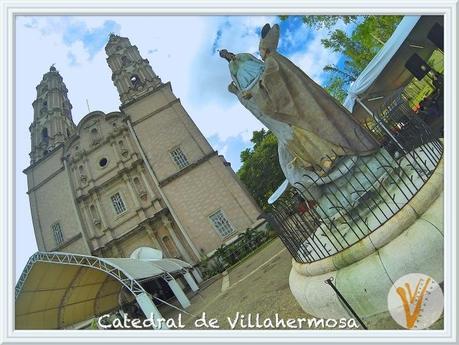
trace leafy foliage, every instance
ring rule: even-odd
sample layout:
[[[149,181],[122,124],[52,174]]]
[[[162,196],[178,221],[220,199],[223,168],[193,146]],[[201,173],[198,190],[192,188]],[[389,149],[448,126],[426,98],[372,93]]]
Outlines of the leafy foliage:
[[[347,95],[346,88],[346,83],[341,77],[337,76],[329,79],[324,89],[332,96],[340,102],[343,103]]]
[[[343,67],[331,66],[326,66],[324,69],[330,76],[325,85],[325,89],[333,96],[341,102],[345,99],[347,89],[350,83],[355,80],[360,73],[368,64],[390,37],[402,18],[404,16],[388,15],[381,16],[367,15],[365,16],[304,16],[303,21],[311,30],[326,29],[329,31],[329,37],[321,40],[323,46],[331,51],[341,53],[345,59]],[[340,23],[356,25],[354,29],[350,33],[336,26]],[[288,16],[281,16],[281,19],[286,19]]]
[[[276,236],[276,234],[268,229],[267,231],[248,228],[245,232],[239,234],[237,239],[233,242],[229,244],[220,246],[212,255],[201,260],[199,267],[205,278],[206,279],[223,272],[228,268],[236,264],[251,254],[268,241]]]
[[[355,21],[356,27],[350,35],[341,29],[335,29],[331,32],[330,37],[321,41],[324,47],[330,49],[335,52],[341,52],[349,63],[349,67],[358,71],[362,71],[390,37],[402,18],[402,16],[362,16],[360,20]]]
[[[241,157],[242,165],[237,173],[242,182],[246,185],[249,191],[261,208],[265,208],[269,197],[285,179],[285,177],[280,167],[278,160],[278,153],[277,140],[273,133],[262,129],[259,131],[254,131],[253,136],[251,140],[254,145],[252,149],[248,148],[241,152]]]
[[[309,27],[316,30],[325,28],[330,30],[334,26],[341,20],[346,24],[356,21],[358,17],[354,15],[347,15],[349,16],[343,15],[312,15],[308,16],[303,16],[303,22]],[[284,20],[289,16],[280,16],[281,19]]]

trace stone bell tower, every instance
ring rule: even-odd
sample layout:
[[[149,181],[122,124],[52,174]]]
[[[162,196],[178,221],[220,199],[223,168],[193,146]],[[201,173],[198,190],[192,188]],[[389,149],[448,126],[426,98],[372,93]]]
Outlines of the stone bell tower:
[[[72,106],[67,96],[68,91],[62,77],[53,65],[44,76],[37,88],[37,97],[33,103],[34,113],[34,120],[29,129],[31,133],[31,151],[30,156],[32,164],[45,156],[57,146],[65,142],[71,135],[75,129],[75,125],[72,119],[71,111]]]
[[[112,72],[112,79],[119,92],[121,103],[120,110],[123,115],[134,147],[138,153],[161,201],[170,213],[170,221],[162,221],[176,243],[183,243],[192,250],[192,261],[199,261],[202,256],[211,253],[223,244],[236,238],[238,234],[255,224],[260,211],[225,159],[213,149],[173,92],[171,82],[162,82],[154,72],[147,59],[141,57],[136,46],[131,45],[129,39],[111,34],[106,49],[108,64]],[[162,240],[167,249],[168,238]]]
[[[137,47],[131,44],[128,38],[118,36],[114,34],[111,34],[105,49],[108,56],[107,60],[108,64],[112,71],[112,79],[119,93],[121,102],[125,104],[136,99],[161,85],[161,80],[154,72],[150,65],[148,60],[142,58]]]

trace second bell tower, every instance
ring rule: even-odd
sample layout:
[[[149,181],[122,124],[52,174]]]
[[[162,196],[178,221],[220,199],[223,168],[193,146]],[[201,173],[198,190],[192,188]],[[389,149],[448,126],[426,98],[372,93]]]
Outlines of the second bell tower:
[[[37,97],[33,103],[34,113],[34,120],[29,129],[31,133],[31,137],[32,143],[30,156],[32,164],[45,156],[57,146],[64,143],[73,133],[75,128],[71,112],[72,106],[67,96],[68,91],[62,77],[53,65],[44,76],[37,88]]]
[[[161,85],[161,80],[154,72],[150,65],[148,60],[142,58],[137,47],[131,44],[128,38],[118,36],[114,34],[111,34],[105,49],[108,56],[107,60],[108,64],[112,71],[112,79],[119,93],[121,102],[124,105],[155,89]]]

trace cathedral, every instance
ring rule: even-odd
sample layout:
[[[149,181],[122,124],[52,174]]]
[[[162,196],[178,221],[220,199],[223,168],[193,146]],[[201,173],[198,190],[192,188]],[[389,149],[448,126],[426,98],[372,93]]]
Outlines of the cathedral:
[[[54,251],[84,254],[102,257],[129,257],[137,248],[148,247],[161,250],[165,257],[179,258],[194,265],[223,244],[233,241],[239,233],[258,224],[259,209],[231,168],[229,163],[212,148],[174,94],[170,82],[163,83],[153,70],[148,60],[141,57],[137,47],[126,38],[111,34],[106,46],[107,62],[112,72],[112,80],[119,93],[121,103],[119,110],[105,114],[100,111],[90,112],[76,125],[72,118],[72,108],[63,79],[53,65],[37,87],[37,97],[33,103],[34,119],[30,127],[31,139],[30,166],[24,170],[28,180],[28,192],[36,241],[40,251]]]

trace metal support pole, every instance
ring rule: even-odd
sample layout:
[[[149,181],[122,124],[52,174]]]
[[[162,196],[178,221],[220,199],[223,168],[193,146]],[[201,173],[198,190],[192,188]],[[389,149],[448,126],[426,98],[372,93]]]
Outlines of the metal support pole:
[[[407,153],[405,149],[404,148],[394,136],[377,115],[372,112],[362,101],[358,96],[356,100],[363,108],[366,112],[370,114],[373,118],[383,129],[400,148],[405,154]]]
[[[331,286],[332,288],[338,296],[339,298],[345,305],[349,310],[353,316],[354,316],[364,329],[368,329],[367,327],[357,314],[349,304],[342,294],[339,291],[333,283],[332,284],[333,279],[332,277],[326,280],[325,279],[325,283]]]
[[[198,285],[197,285],[192,276],[190,273],[191,272],[185,272],[183,275],[188,284],[194,293],[195,292],[199,290],[199,289]]]
[[[147,293],[143,292],[138,295],[136,295],[136,299],[140,307],[147,318],[152,317],[154,321],[153,326],[154,329],[168,329],[164,321],[160,323],[160,320],[163,319],[163,318],[161,314],[153,302],[150,298]]]
[[[182,289],[178,284],[174,278],[170,276],[165,279],[174,294],[182,307],[185,308],[189,307],[191,304],[188,298]]]
[[[198,284],[202,282],[203,280],[203,279],[199,271],[197,270],[199,269],[193,268],[191,271],[191,272]]]

